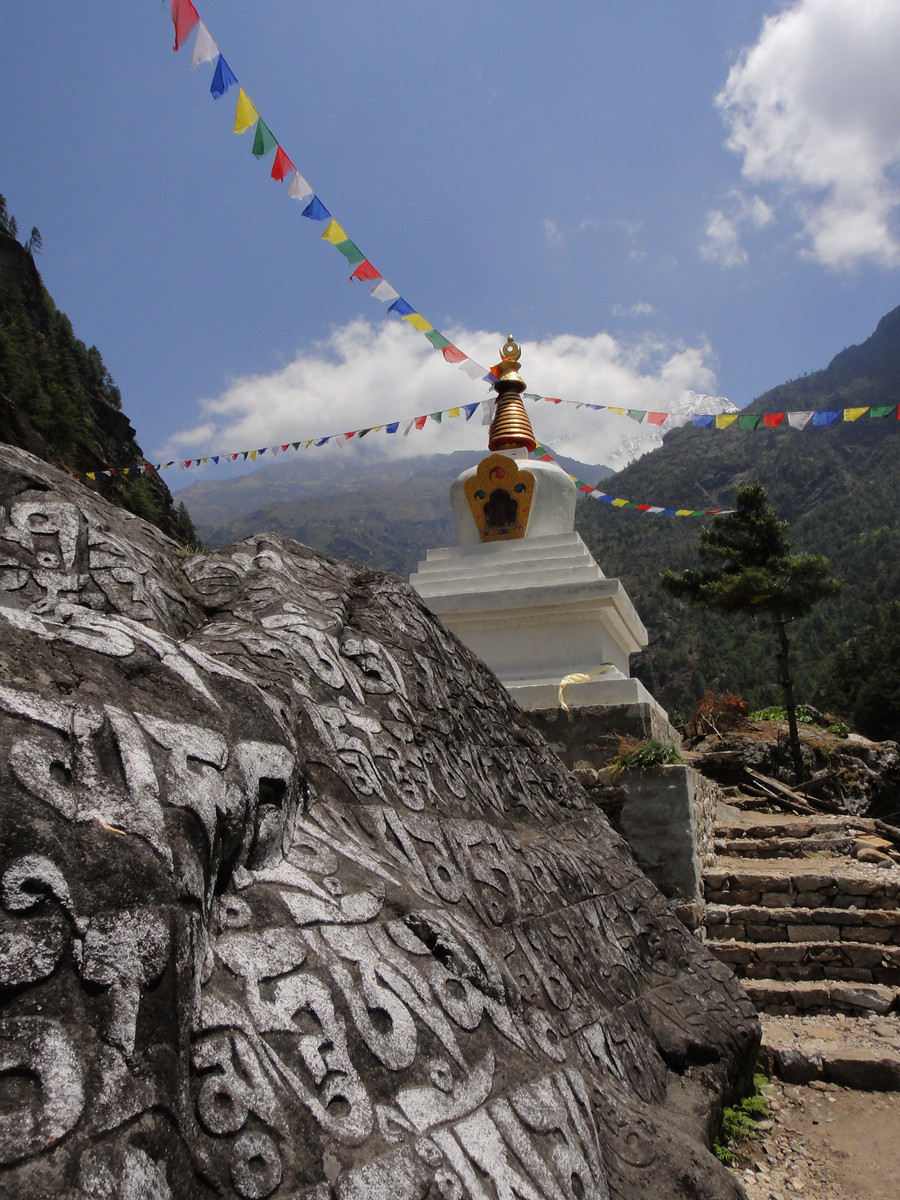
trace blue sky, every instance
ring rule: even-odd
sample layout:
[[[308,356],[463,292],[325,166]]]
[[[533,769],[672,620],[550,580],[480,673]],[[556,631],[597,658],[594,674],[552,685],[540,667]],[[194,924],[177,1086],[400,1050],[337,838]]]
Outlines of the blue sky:
[[[328,4],[197,2],[200,16],[268,126],[344,229],[415,309],[477,360],[490,364],[510,331],[523,347],[523,373],[532,391],[600,404],[666,409],[690,390],[724,396],[740,407],[771,386],[825,365],[837,350],[868,337],[880,316],[900,303],[897,206],[900,201],[900,7],[892,0],[687,0],[617,0],[549,6],[526,0],[463,0],[445,7],[416,0],[331,0]],[[148,457],[187,457],[337,432],[484,398],[485,389],[439,359],[420,333],[387,316],[301,208],[251,155],[252,134],[233,134],[236,89],[213,101],[210,64],[190,70],[192,40],[175,55],[168,2],[31,0],[0,15],[0,68],[8,115],[0,131],[0,187],[23,235],[36,224],[45,244],[37,266],[82,340],[99,346]],[[609,462],[634,424],[541,405],[530,410],[538,437],[584,461]],[[403,443],[404,452],[444,451],[484,443],[480,429],[447,422]],[[362,452],[387,450],[372,437]]]

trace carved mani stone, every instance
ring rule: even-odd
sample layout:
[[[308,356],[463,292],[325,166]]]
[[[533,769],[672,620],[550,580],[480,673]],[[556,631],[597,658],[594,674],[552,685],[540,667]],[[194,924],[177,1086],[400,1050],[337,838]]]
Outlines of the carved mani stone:
[[[27,454],[0,447],[0,1195],[29,1200],[265,1200],[562,1200],[739,1196],[739,1186],[706,1149],[718,1107],[745,1082],[759,1037],[753,1010],[731,975],[686,933],[607,824],[491,674],[428,614],[413,591],[397,579],[332,561],[270,534],[188,559],[160,533]]]

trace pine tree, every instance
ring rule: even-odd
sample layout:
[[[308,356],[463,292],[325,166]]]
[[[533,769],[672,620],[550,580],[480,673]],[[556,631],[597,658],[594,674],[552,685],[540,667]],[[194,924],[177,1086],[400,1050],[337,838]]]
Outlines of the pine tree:
[[[660,578],[663,587],[672,594],[704,608],[756,616],[765,614],[772,619],[778,636],[778,661],[788,720],[795,782],[800,782],[804,773],[788,658],[789,650],[786,623],[809,612],[819,601],[838,592],[842,584],[830,575],[828,559],[821,555],[791,555],[787,521],[781,520],[769,503],[766,491],[759,482],[736,489],[736,511],[714,517],[710,526],[702,530],[698,550],[700,558],[711,565],[706,570],[665,571]]]

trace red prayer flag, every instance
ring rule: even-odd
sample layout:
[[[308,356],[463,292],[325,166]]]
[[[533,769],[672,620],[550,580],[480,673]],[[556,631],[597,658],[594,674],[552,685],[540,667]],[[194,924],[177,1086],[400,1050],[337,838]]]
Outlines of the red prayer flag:
[[[423,429],[428,419],[427,414],[422,416],[415,418],[414,423],[417,430]]]
[[[561,398],[543,397],[548,402],[553,403],[558,405],[562,402]]]
[[[351,279],[357,279],[361,281],[368,281],[381,278],[380,274],[367,258],[357,266],[350,276]]]
[[[184,43],[193,28],[199,21],[199,15],[191,0],[171,0],[171,15],[175,31],[175,43],[172,50],[178,51]]]
[[[661,426],[665,421],[668,415],[667,413],[661,412],[648,412],[646,415],[646,422]]]
[[[270,177],[277,181],[283,181],[286,175],[297,169],[279,144],[278,144]]]
[[[636,509],[640,511],[645,512],[649,511],[651,506],[644,504],[636,504]]]
[[[784,419],[786,414],[782,412],[783,413],[768,413],[763,415],[763,422],[766,427],[776,427],[780,425]]]
[[[468,356],[453,345],[450,345],[442,348],[441,352],[445,361],[451,364],[457,364],[466,360]]]

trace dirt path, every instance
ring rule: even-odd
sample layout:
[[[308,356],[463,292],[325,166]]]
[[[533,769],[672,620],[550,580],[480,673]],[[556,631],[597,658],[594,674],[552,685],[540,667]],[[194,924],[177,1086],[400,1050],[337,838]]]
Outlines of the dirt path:
[[[861,1092],[819,1082],[804,1086],[793,1086],[774,1080],[769,1095],[770,1122],[763,1122],[759,1140],[747,1142],[739,1150],[734,1169],[746,1187],[748,1200],[795,1200],[801,1196],[810,1200],[895,1200],[900,1194],[900,1092]]]

